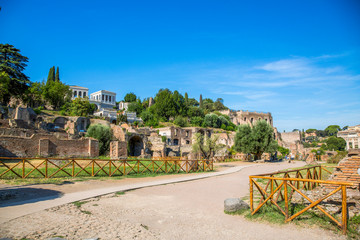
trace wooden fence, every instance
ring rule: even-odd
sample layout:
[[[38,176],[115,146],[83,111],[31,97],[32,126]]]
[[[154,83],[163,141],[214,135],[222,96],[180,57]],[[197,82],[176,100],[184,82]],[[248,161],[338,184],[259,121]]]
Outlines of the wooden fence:
[[[323,171],[331,172],[320,165],[316,166],[287,171],[276,172],[272,173],[253,176],[249,176],[250,184],[250,202],[251,214],[253,215],[260,210],[260,208],[266,204],[272,204],[276,206],[285,217],[285,222],[289,222],[302,214],[308,210],[315,207],[323,213],[339,226],[346,235],[347,225],[347,213],[346,190],[346,186],[352,186],[353,183],[321,180]],[[341,198],[342,210],[341,221],[338,220],[330,214],[322,207],[319,204],[341,190]],[[324,196],[321,196],[319,199],[313,200],[306,196],[304,192],[313,189],[321,184],[328,185],[332,185],[336,187],[335,189]],[[289,205],[295,192],[297,193],[310,203],[306,207],[293,215],[289,215]],[[254,198],[254,185],[260,194],[260,200],[256,208],[254,207],[255,203]],[[284,202],[284,208],[280,207],[280,202]]]
[[[186,173],[212,171],[213,169],[213,161],[207,160],[185,160],[168,158],[160,159],[119,159],[115,160],[101,159],[49,158],[10,158],[0,157],[0,179],[25,178],[45,178],[68,177],[80,177],[89,176],[93,177],[98,176],[119,176],[150,173],[154,174],[167,173]]]

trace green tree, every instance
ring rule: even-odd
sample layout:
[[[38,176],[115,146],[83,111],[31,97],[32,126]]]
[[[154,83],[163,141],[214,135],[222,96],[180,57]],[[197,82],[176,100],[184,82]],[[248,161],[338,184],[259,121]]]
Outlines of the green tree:
[[[283,146],[278,146],[278,150],[282,155],[283,156],[288,155],[290,152],[291,151],[287,148],[281,147]]]
[[[200,133],[196,133],[194,137],[194,142],[192,145],[192,149],[194,153],[201,153],[204,158],[205,159],[209,159],[215,155],[217,151],[221,148],[221,146],[217,144],[219,137],[218,135],[214,135],[210,137],[206,137],[202,134]]]
[[[59,72],[59,68],[58,66],[56,70],[55,81],[59,82],[60,80]]]
[[[93,114],[94,110],[95,112],[96,105],[94,104],[90,104],[89,100],[84,98],[76,98],[76,99],[72,101],[70,108],[70,115],[75,116],[83,116],[85,117],[89,115],[89,114]]]
[[[203,125],[204,119],[202,117],[196,116],[194,118],[193,116],[190,120],[190,122],[192,126],[196,126],[201,127]]]
[[[327,136],[336,136],[337,132],[341,130],[340,126],[336,125],[329,125],[324,131],[326,132]]]
[[[117,124],[124,122],[127,123],[128,122],[127,119],[127,115],[123,114],[119,114],[118,116],[117,114],[117,121],[116,119]]]
[[[179,115],[179,116],[176,117],[174,121],[174,125],[175,124],[181,127],[186,127],[188,125],[188,121],[187,117],[183,117]]]
[[[38,82],[32,82],[30,85],[30,86],[24,95],[24,96],[23,100],[31,107],[36,107],[42,105],[43,105],[44,102],[42,94],[43,92],[44,87],[44,83]]]
[[[154,127],[158,126],[159,122],[157,118],[148,110],[146,110],[141,113],[141,119],[145,122],[143,123],[147,126],[151,126]]]
[[[174,100],[172,96],[172,92],[168,89],[160,89],[156,96],[155,97],[155,104],[150,108],[151,110],[158,118],[163,120],[168,121],[170,117],[174,117],[178,115],[177,109],[177,105]]]
[[[124,98],[124,101],[127,102],[135,102],[137,98],[137,97],[134,93],[130,92],[131,93],[127,93]]]
[[[332,136],[327,139],[326,140],[326,148],[329,150],[336,151],[336,150],[340,151],[344,151],[346,146],[346,142],[343,138],[339,138],[334,136]]]
[[[62,82],[51,81],[45,85],[43,91],[43,95],[44,99],[50,103],[55,109],[59,109],[65,103],[70,101],[72,92],[69,88],[69,86],[62,83]]]
[[[254,155],[256,160],[260,159],[263,153],[265,152],[269,153],[273,153],[277,151],[278,147],[277,143],[273,137],[273,130],[271,126],[264,120],[260,120],[255,123],[252,128],[248,125],[240,125],[237,132],[235,136],[235,149],[239,152],[245,153],[249,154],[249,153]]]
[[[54,66],[52,67],[51,67],[48,74],[47,83],[46,83],[47,85],[51,83],[49,82],[54,82],[55,80],[55,66]]]
[[[188,99],[189,101],[188,97],[188,93],[186,91],[184,96],[185,98],[185,103],[188,107]]]
[[[220,121],[218,116],[216,114],[212,113],[205,115],[204,122],[203,126],[205,127],[209,127],[218,128],[221,126],[221,121]]]
[[[203,106],[202,94],[200,94],[199,105],[201,109]]]
[[[317,131],[317,129],[308,129],[307,128],[306,133],[312,133]]]
[[[107,153],[109,150],[110,142],[112,138],[112,133],[111,128],[108,127],[100,124],[96,124],[94,125],[90,125],[87,131],[86,137],[91,137],[97,139],[99,142],[99,155],[103,155]]]
[[[143,110],[143,105],[140,103],[136,101],[134,102],[129,103],[127,111],[130,112],[136,112],[137,116],[139,116]]]
[[[28,58],[20,54],[20,50],[9,44],[0,44],[0,90],[5,90],[0,93],[0,102],[7,104],[12,96],[21,98],[28,88],[30,83],[29,79],[23,72],[27,66]]]

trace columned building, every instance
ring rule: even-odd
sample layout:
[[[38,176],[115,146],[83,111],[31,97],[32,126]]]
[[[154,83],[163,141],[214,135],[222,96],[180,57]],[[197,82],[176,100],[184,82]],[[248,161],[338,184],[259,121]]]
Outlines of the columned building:
[[[112,109],[115,105],[116,107],[116,93],[104,90],[101,90],[90,94],[90,103],[93,103],[97,105],[98,107],[98,109],[106,108],[110,108]]]
[[[337,136],[343,138],[346,142],[346,150],[355,149],[359,149],[360,147],[360,125],[355,125],[357,126],[348,127],[348,129],[343,131],[339,131],[337,134]]]
[[[77,97],[84,98],[89,97],[88,94],[89,89],[84,87],[76,86],[69,86],[69,87],[72,91],[72,96],[71,100],[73,100],[77,98]]]

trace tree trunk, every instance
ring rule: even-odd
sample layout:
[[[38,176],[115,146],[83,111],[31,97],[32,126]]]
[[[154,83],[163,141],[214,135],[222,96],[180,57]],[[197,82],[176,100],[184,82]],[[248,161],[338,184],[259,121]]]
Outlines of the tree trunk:
[[[262,155],[262,153],[255,153],[257,154],[253,154],[255,155],[255,159],[253,160],[260,160]]]

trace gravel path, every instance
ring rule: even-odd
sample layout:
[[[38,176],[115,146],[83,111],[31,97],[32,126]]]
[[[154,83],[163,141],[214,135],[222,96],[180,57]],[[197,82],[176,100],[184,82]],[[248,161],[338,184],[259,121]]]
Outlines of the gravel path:
[[[315,226],[305,229],[293,224],[276,225],[247,221],[241,216],[227,215],[223,213],[223,203],[226,198],[235,197],[240,197],[248,195],[248,175],[263,173],[293,167],[300,164],[280,163],[282,164],[266,164],[246,168],[237,173],[194,181],[150,187],[127,192],[123,195],[110,194],[105,196],[89,199],[79,207],[72,204],[68,204],[42,211],[3,223],[0,227],[0,237],[10,237],[16,239],[26,238],[31,239],[45,239],[56,236],[62,236],[69,240],[74,239],[98,238],[102,240],[109,239],[220,239],[282,239],[286,240],[293,239],[345,239],[345,237],[319,228]]]

